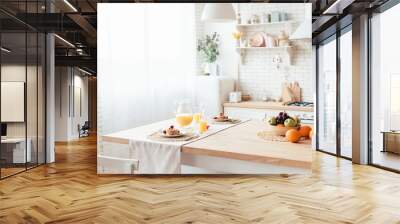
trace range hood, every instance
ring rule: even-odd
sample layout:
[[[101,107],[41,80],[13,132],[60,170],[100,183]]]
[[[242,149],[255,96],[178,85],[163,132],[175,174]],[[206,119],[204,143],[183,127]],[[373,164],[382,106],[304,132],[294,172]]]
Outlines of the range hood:
[[[311,3],[307,3],[309,4],[305,4],[304,10],[305,14],[304,19],[302,22],[294,32],[290,35],[289,39],[293,40],[310,39],[311,39],[312,35],[312,21],[311,17],[312,17],[311,7]]]

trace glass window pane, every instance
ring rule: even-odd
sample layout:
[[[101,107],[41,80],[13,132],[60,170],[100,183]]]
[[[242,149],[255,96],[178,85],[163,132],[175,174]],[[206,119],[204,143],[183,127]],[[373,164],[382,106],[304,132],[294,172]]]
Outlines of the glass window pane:
[[[351,30],[341,35],[340,40],[340,109],[341,133],[340,131],[341,137],[341,145],[340,149],[341,151],[341,155],[347,157],[352,158],[352,34]]]
[[[25,107],[26,75],[26,32],[22,32],[18,33],[1,33],[1,47],[8,50],[1,50],[2,57],[1,58],[1,122],[2,126],[1,153],[1,157],[2,177],[8,176],[25,170],[26,161],[30,162],[30,151],[29,144],[26,144],[26,130]],[[25,149],[28,145],[28,151]]]
[[[29,145],[28,150],[30,147],[30,160],[27,164],[28,168],[33,167],[37,165],[37,156],[38,158],[37,149],[38,151],[37,142],[37,134],[38,130],[37,121],[37,106],[38,88],[37,90],[38,69],[37,65],[38,61],[38,48],[37,50],[38,42],[38,37],[36,32],[27,32],[27,39],[27,75],[26,86],[27,90],[26,101],[27,105],[26,109],[27,113],[27,141]]]
[[[399,101],[398,97],[400,94],[400,64],[398,58],[398,52],[400,52],[400,47],[398,40],[398,31],[392,27],[398,27],[398,21],[400,21],[400,5],[397,5],[380,14],[376,14],[372,19],[372,76],[371,80],[372,90],[371,108],[372,124],[372,163],[400,171],[400,118]]]
[[[333,40],[325,44],[319,46],[318,51],[318,63],[319,67],[318,74],[318,121],[318,149],[332,153],[336,153],[336,42],[337,41]]]

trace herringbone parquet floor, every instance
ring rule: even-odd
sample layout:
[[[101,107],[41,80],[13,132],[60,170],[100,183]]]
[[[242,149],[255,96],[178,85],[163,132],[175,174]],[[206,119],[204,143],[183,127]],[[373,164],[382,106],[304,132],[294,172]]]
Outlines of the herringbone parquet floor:
[[[211,176],[159,177],[96,176],[96,139],[92,137],[80,141],[57,145],[57,163],[34,169],[22,174],[0,181],[0,223],[152,223],[282,223],[369,223],[373,224],[400,223],[400,175],[367,166],[352,165],[349,161],[316,152],[314,156],[313,174],[309,176]]]

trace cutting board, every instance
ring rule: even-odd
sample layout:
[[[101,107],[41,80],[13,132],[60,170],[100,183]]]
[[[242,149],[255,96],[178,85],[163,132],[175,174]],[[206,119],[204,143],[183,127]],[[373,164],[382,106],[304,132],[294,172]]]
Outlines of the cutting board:
[[[301,89],[298,82],[296,81],[297,82],[290,83],[284,82],[282,85],[282,99],[283,103],[297,102],[301,102]]]
[[[296,80],[295,82],[290,84],[290,88],[292,92],[294,97],[294,101],[296,102],[300,102],[302,101],[301,98],[301,89],[298,82]]]
[[[290,85],[286,82],[282,84],[282,99],[283,103],[295,102],[294,101],[294,95],[291,89],[290,90]]]

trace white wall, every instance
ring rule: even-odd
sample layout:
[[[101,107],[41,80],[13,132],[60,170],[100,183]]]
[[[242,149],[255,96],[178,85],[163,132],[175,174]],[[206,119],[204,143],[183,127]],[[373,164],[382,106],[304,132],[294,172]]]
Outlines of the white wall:
[[[78,130],[78,124],[83,125],[84,122],[88,120],[88,78],[81,72],[75,68],[67,67],[56,67],[55,96],[55,141],[67,141],[78,138],[79,135]],[[79,103],[76,98],[79,87],[81,91],[81,106],[82,113],[79,113],[79,108],[75,107]]]
[[[235,23],[214,23],[204,22],[200,20],[205,3],[196,3],[196,20],[197,34],[197,38],[203,38],[207,34],[211,34],[215,32],[219,34],[220,38],[220,42],[219,47],[220,54],[217,60],[218,65],[219,63],[221,75],[227,76],[236,77],[237,71],[237,67],[238,55],[235,48],[236,41],[232,38],[232,34],[236,29]],[[201,66],[203,61],[199,53],[197,54],[199,62],[198,65]],[[201,74],[201,69],[198,73]]]
[[[279,50],[250,50],[246,51],[245,61],[243,65],[239,65],[238,55],[236,51],[236,43],[231,34],[236,30],[235,23],[205,23],[200,20],[202,9],[205,4],[196,4],[196,20],[197,38],[202,38],[205,34],[209,34],[215,32],[219,33],[221,37],[220,50],[221,54],[217,62],[220,66],[222,71],[222,75],[227,75],[236,78],[239,76],[239,82],[240,90],[246,94],[250,94],[254,100],[260,100],[266,95],[270,97],[277,98],[281,97],[281,87],[283,82],[288,81],[298,81],[301,87],[304,101],[313,102],[314,86],[312,80],[312,74],[313,70],[312,61],[312,48],[311,41],[306,41],[300,40],[291,42],[295,46],[291,65],[281,65],[278,70],[272,62],[272,57],[278,54],[285,60],[284,54]],[[297,21],[291,30],[293,32],[304,19],[304,11],[307,4],[302,4],[266,3],[245,3],[241,4],[234,4],[235,9],[240,12],[243,21],[253,14],[257,14],[268,13],[274,11],[281,11],[289,14],[289,19]],[[280,31],[286,29],[280,26],[269,26],[268,29],[262,30],[270,34],[278,35]],[[198,56],[198,74],[201,74],[202,58]],[[246,28],[250,34],[260,30],[260,28]]]

